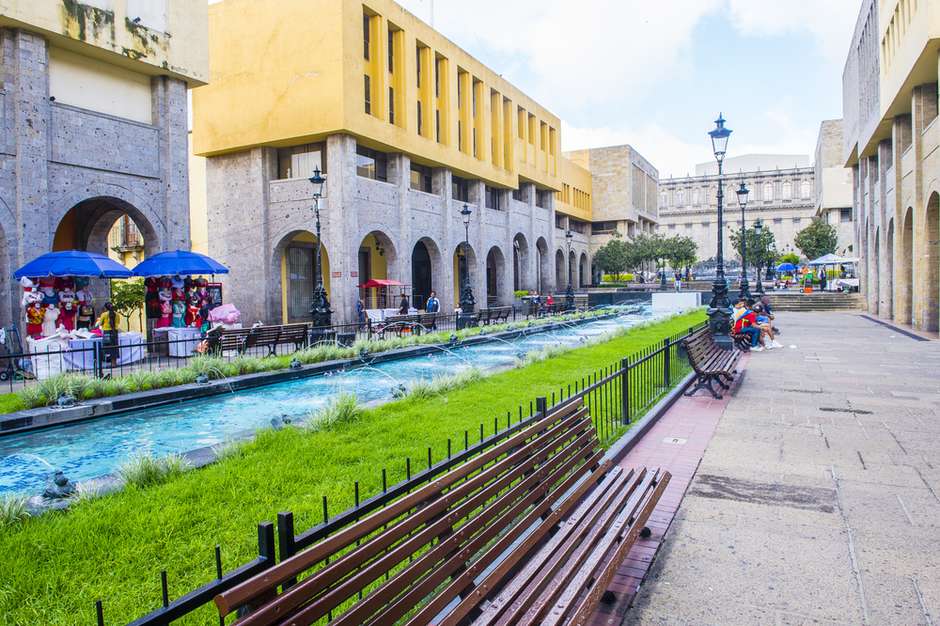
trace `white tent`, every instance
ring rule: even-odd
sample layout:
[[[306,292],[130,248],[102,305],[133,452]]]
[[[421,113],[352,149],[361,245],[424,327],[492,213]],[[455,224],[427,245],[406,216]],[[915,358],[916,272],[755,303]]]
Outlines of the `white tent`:
[[[856,263],[860,260],[857,258],[843,257],[830,253],[809,262],[807,264],[811,266],[838,265],[852,263]]]

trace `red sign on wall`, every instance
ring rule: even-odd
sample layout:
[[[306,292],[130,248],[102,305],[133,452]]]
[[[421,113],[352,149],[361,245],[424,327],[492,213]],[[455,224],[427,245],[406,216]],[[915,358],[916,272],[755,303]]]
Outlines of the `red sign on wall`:
[[[332,272],[331,275],[334,278],[339,278],[342,276],[342,272],[334,271],[336,272]]]

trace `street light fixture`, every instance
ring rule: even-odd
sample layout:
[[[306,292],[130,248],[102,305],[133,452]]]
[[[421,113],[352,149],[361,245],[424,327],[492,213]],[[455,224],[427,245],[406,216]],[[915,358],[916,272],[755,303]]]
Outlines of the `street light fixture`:
[[[736,192],[741,210],[741,242],[742,264],[740,286],[738,297],[740,299],[751,300],[747,275],[747,263],[746,232],[745,213],[749,191],[743,180]],[[758,282],[760,282],[760,277],[758,274]]]
[[[465,238],[462,244],[464,248],[463,278],[459,304],[460,302],[461,313],[457,321],[458,330],[472,325],[475,300],[472,291],[469,267],[469,225],[472,212],[468,205],[464,204],[460,213],[465,229]]]
[[[758,264],[756,268],[756,292],[761,295],[764,295],[763,281],[761,275],[760,267],[761,263],[760,264],[761,259],[758,258]],[[763,230],[763,224],[760,218],[755,220],[753,228],[757,236],[757,240],[760,241]],[[765,259],[769,268],[770,263],[769,259]]]
[[[323,186],[326,180],[317,166],[309,180],[315,186],[313,195],[314,203],[316,238],[315,269],[315,286],[310,311],[312,319],[312,325],[315,330],[314,334],[324,335],[331,324],[331,317],[332,313],[323,282],[322,270],[321,237],[321,226],[319,206],[319,202],[322,197]]]
[[[567,286],[565,294],[566,308],[569,311],[574,309],[574,294],[572,286],[572,270],[570,260],[573,237],[573,234],[569,227],[566,231],[565,236],[567,253],[565,261],[567,268]]]
[[[713,339],[717,345],[725,349],[732,349],[732,343],[730,335],[730,303],[728,299],[728,287],[724,272],[723,247],[723,200],[722,167],[727,148],[729,138],[732,131],[724,126],[725,121],[719,113],[719,118],[715,121],[716,127],[708,133],[711,139],[714,155],[718,164],[717,223],[718,234],[717,253],[716,258],[717,262],[716,275],[712,287],[712,298],[708,308],[709,326]]]

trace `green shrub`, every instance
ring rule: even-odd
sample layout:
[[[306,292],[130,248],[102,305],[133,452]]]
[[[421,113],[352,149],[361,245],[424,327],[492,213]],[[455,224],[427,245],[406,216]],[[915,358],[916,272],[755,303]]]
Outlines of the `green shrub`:
[[[635,281],[635,276],[632,272],[619,275],[605,274],[602,277],[602,283],[630,283]]]
[[[434,377],[430,380],[415,381],[408,390],[407,397],[414,400],[424,400],[451,392],[483,379],[484,375],[482,371],[474,367],[457,374]]]
[[[529,290],[515,290],[514,293],[514,297],[518,299],[520,299],[530,294]]]
[[[314,432],[329,430],[345,424],[357,421],[363,415],[355,394],[343,393],[329,402],[325,407],[310,415],[307,425],[307,429]]]
[[[28,500],[27,496],[9,495],[0,497],[0,528],[16,524],[24,520],[30,516],[27,507]]]
[[[178,477],[191,468],[191,464],[179,454],[173,454],[160,458],[155,458],[149,455],[142,454],[127,461],[119,467],[118,472],[126,484],[142,488],[161,484],[171,479]]]

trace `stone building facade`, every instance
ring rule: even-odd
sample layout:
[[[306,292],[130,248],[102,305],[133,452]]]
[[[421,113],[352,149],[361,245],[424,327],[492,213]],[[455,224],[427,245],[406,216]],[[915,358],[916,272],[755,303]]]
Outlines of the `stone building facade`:
[[[815,192],[815,202],[816,216],[836,228],[838,239],[836,253],[848,257],[853,257],[855,253],[854,242],[854,225],[852,217],[852,170],[843,166],[842,151],[843,142],[842,119],[822,121],[817,140],[814,163],[816,187]]]
[[[797,251],[794,244],[794,236],[810,223],[815,214],[815,173],[805,156],[783,155],[744,155],[740,157],[726,159],[724,166],[724,224],[723,243],[725,260],[737,259],[737,254],[731,248],[730,237],[732,230],[741,228],[741,212],[736,192],[743,181],[750,191],[745,216],[746,227],[751,227],[756,219],[760,218],[764,226],[774,234],[777,248],[780,252]],[[707,260],[715,257],[717,249],[717,173],[710,173],[712,164],[697,165],[695,176],[659,180],[659,232],[667,236],[678,235],[690,237],[698,244],[698,259]],[[746,165],[754,169],[745,170],[738,165]]]
[[[912,2],[901,0],[863,1],[843,73],[843,164],[852,169],[852,194],[856,247],[860,260],[860,283],[870,313],[934,333],[940,328],[940,148],[938,48],[940,41],[940,0]]]
[[[0,8],[0,236],[0,293],[6,294],[0,308],[0,324],[19,319],[19,290],[9,283],[14,268],[45,252],[73,248],[107,252],[109,231],[121,216],[129,216],[143,235],[148,252],[190,247],[187,175],[187,80],[197,85],[206,75],[205,54],[199,55],[199,41],[171,45],[191,49],[180,53],[169,51],[171,25],[185,21],[188,28],[205,27],[205,9],[170,0],[159,25],[147,26],[149,18],[132,22],[123,3],[96,2],[96,7],[75,2],[71,12],[46,11],[52,3],[8,2]],[[151,52],[127,41],[129,29],[155,43]],[[173,30],[183,38],[187,29]]]

